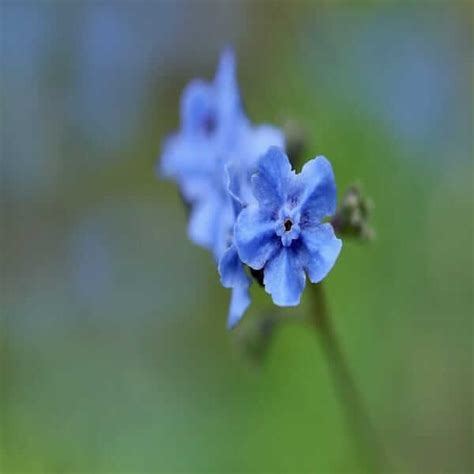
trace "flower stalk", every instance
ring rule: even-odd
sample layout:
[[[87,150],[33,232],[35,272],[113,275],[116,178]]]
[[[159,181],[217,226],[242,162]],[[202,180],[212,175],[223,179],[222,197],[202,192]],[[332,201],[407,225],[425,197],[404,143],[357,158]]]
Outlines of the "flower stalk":
[[[385,462],[382,446],[372,423],[364,402],[359,392],[350,370],[348,363],[341,348],[332,324],[325,297],[323,284],[311,285],[312,312],[310,322],[314,325],[328,363],[335,390],[343,408],[346,420],[352,431],[360,449],[370,466],[372,472],[380,473]]]

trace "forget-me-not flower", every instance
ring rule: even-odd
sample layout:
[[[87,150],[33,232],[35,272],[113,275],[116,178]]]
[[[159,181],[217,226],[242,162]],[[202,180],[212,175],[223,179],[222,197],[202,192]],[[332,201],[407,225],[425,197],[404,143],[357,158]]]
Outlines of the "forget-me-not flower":
[[[258,159],[272,146],[284,147],[284,135],[278,128],[268,125],[253,125],[244,114],[237,83],[235,60],[232,50],[226,50],[221,57],[217,72],[212,82],[194,80],[184,90],[181,102],[181,129],[165,141],[161,161],[161,171],[164,176],[172,178],[177,182],[184,198],[190,205],[190,214],[188,232],[192,241],[211,251],[218,265],[222,284],[232,290],[228,321],[230,328],[237,323],[250,303],[249,288],[251,281],[245,271],[245,265],[240,261],[234,242],[234,224],[241,209],[254,199],[250,188],[250,178],[257,168]],[[228,182],[231,168],[232,183]]]
[[[255,201],[241,211],[236,223],[234,241],[240,260],[255,270],[263,269],[265,290],[270,293],[275,304],[282,306],[293,306],[298,304],[305,285],[306,273],[312,283],[316,283],[322,280],[332,268],[341,250],[342,242],[336,237],[331,223],[324,223],[323,219],[334,214],[336,207],[336,188],[332,168],[328,160],[320,155],[305,164],[300,174],[295,174],[286,155],[278,147],[271,147],[259,161],[257,173],[252,177],[251,183]]]
[[[245,182],[250,182],[250,175],[255,169],[258,158],[272,145],[284,147],[284,137],[282,132],[276,128],[268,125],[254,126],[246,117],[242,106],[236,76],[235,56],[231,50],[226,50],[221,57],[217,72],[212,82],[197,80],[192,81],[183,92],[181,104],[181,129],[166,140],[161,159],[161,170],[163,174],[176,180],[184,197],[191,205],[190,217],[188,230],[191,240],[212,252],[217,262],[232,242],[232,232],[236,216],[227,187],[227,175],[226,168],[230,163],[237,171],[238,179],[243,182],[242,189],[247,189]]]

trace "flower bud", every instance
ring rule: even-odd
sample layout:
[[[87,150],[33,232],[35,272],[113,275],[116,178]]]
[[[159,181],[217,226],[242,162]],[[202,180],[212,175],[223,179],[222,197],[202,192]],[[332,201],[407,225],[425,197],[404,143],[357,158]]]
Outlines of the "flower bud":
[[[343,197],[339,208],[331,222],[337,234],[343,237],[353,237],[363,241],[368,241],[373,240],[375,236],[375,232],[369,225],[369,221],[374,205],[371,199],[364,196],[359,185],[353,185],[348,188]]]

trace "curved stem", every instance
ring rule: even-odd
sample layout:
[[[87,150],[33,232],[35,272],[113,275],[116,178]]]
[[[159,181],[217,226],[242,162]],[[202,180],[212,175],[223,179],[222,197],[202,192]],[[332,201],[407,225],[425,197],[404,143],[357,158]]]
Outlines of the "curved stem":
[[[330,319],[322,284],[312,285],[313,291],[312,297],[314,308],[311,321],[315,326],[327,358],[336,391],[344,408],[347,421],[353,431],[360,448],[365,452],[374,472],[380,472],[385,459],[382,447],[371,421],[362,398],[359,393],[339,343]]]

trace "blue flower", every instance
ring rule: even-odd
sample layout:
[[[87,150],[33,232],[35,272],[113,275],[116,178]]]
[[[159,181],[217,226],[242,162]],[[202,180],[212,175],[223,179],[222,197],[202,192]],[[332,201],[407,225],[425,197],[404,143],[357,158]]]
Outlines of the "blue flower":
[[[280,306],[293,306],[299,304],[307,276],[313,284],[321,281],[332,268],[341,250],[342,241],[335,236],[331,223],[324,223],[323,219],[334,214],[336,207],[336,188],[332,168],[328,160],[321,156],[307,162],[304,166],[300,174],[295,174],[286,155],[278,147],[271,147],[258,163],[258,171],[252,178],[251,184],[255,201],[240,212],[235,227],[234,241],[240,260],[255,270],[263,269],[265,290],[272,295],[273,302]]]
[[[191,81],[184,90],[181,99],[180,115],[181,119],[181,127],[179,131],[168,138],[165,142],[161,159],[161,171],[164,176],[176,179],[185,198],[192,202],[201,196],[207,194],[206,179],[215,172],[220,162],[224,161],[221,155],[226,143],[231,142],[236,130],[245,119],[242,109],[235,76],[235,59],[233,53],[229,50],[223,53],[214,79],[211,83],[198,79]]]
[[[269,125],[254,126],[246,117],[242,106],[236,78],[235,56],[231,50],[227,50],[222,54],[217,72],[212,82],[194,80],[184,90],[181,102],[181,126],[179,131],[168,138],[164,145],[160,165],[162,175],[176,180],[185,199],[191,205],[188,232],[192,241],[211,251],[218,265],[222,283],[226,288],[233,288],[228,320],[229,328],[237,323],[250,303],[249,290],[250,281],[233,242],[235,221],[242,208],[254,200],[250,184],[252,174],[256,172],[258,160],[272,145],[284,148],[284,134],[278,129]],[[230,184],[228,170],[232,170]]]
[[[242,198],[249,195],[250,177],[255,170],[258,159],[271,145],[284,146],[284,137],[281,131],[268,125],[253,126],[245,115],[241,102],[236,77],[235,57],[231,50],[227,50],[222,54],[217,72],[212,83],[194,79],[184,90],[181,103],[181,127],[179,131],[167,139],[164,145],[161,160],[161,172],[166,176],[176,180],[184,197],[191,205],[188,233],[192,241],[211,251],[217,262],[232,243],[233,231],[236,215],[227,186],[227,166],[232,165],[236,170],[237,180],[241,182]]]

